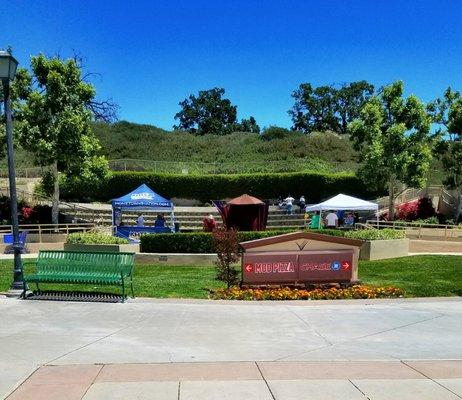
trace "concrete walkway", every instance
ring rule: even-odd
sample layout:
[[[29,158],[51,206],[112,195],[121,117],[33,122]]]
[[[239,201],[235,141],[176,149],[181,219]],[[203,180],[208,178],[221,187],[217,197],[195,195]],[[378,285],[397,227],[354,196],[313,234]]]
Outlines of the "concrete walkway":
[[[141,300],[120,304],[25,301],[0,298],[0,398],[13,392],[9,399],[175,399],[389,399],[462,399],[462,298],[304,302],[244,302],[177,300]]]

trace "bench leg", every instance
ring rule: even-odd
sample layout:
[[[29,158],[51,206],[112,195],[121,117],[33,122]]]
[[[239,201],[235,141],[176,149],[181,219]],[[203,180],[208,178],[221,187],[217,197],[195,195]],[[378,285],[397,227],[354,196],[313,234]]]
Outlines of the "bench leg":
[[[39,283],[37,282],[36,281],[37,292],[40,293]]]
[[[125,288],[124,281],[122,278],[122,303],[124,303],[125,299]]]
[[[131,286],[132,298],[134,299],[135,298],[133,285],[133,281],[131,281]]]

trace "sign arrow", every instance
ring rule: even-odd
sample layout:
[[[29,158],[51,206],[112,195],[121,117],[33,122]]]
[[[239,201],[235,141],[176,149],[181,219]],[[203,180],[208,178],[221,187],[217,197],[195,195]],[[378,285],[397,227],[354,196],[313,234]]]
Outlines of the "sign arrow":
[[[347,261],[343,261],[342,264],[342,269],[345,270],[349,270],[351,266],[349,262]]]

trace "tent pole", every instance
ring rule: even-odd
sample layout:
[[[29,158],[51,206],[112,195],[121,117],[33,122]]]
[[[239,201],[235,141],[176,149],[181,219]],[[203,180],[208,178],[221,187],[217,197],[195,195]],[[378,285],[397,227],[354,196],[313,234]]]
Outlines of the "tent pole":
[[[115,210],[113,206],[112,209],[112,234],[113,236],[116,232],[115,231]]]
[[[319,212],[318,228],[319,229],[321,229],[321,225],[322,211],[322,207],[320,207]]]
[[[172,206],[171,215],[170,213],[171,217],[171,229],[174,234],[175,231],[175,227],[174,214],[174,210]]]

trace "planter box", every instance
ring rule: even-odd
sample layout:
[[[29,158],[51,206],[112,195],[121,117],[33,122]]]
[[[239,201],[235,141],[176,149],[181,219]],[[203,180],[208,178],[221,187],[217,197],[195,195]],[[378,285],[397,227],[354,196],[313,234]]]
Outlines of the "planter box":
[[[404,257],[409,255],[409,239],[393,239],[391,240],[379,240],[367,241],[361,246],[360,251],[360,260],[376,260],[393,258]]]
[[[64,243],[64,251],[71,251],[94,252],[135,252],[135,253],[139,252],[139,244],[76,244]]]

